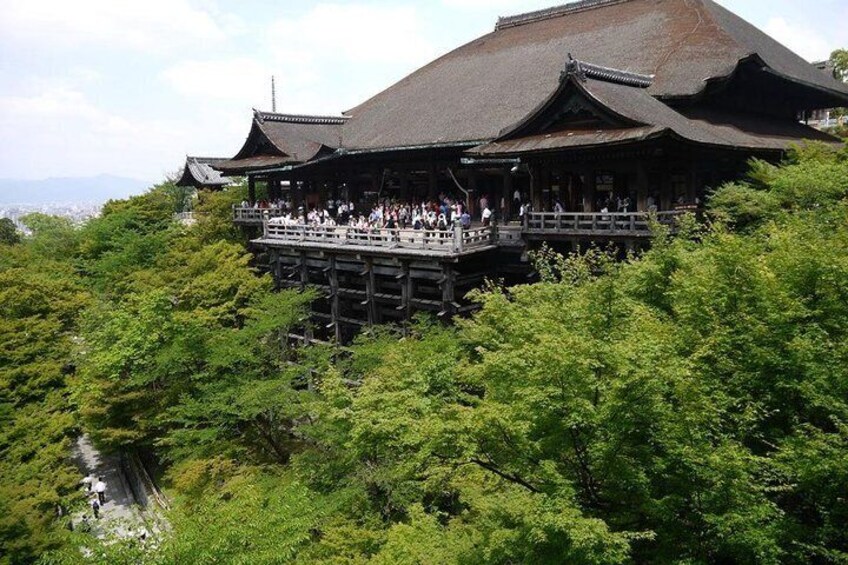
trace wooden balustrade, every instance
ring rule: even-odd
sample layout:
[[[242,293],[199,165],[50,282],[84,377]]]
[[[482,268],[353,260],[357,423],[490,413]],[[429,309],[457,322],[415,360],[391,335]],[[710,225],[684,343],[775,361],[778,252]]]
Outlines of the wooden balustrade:
[[[538,238],[562,236],[569,237],[602,237],[647,238],[652,234],[652,226],[656,223],[674,228],[681,217],[690,212],[678,211],[647,213],[565,213],[531,212],[525,218],[522,226],[480,227],[465,229],[458,227],[444,230],[383,229],[334,226],[282,225],[269,220],[282,214],[282,209],[237,208],[233,211],[237,222],[259,224],[264,226],[264,239],[267,243],[280,242],[338,247],[369,248],[373,250],[412,250],[451,254],[457,254],[498,245],[524,245],[526,236]]]
[[[649,213],[561,213],[531,212],[525,217],[524,231],[529,234],[540,235],[552,234],[559,235],[574,235],[581,236],[585,235],[650,237],[653,223],[674,227],[679,219],[688,212],[674,211]]]
[[[273,218],[283,216],[287,211],[280,208],[261,208],[233,206],[233,222],[239,224],[251,224],[258,225]]]
[[[269,242],[325,245],[329,247],[354,247],[387,250],[414,250],[457,254],[494,246],[494,233],[492,227],[479,227],[468,229],[455,228],[448,230],[381,229],[371,228],[360,228],[345,226],[323,226],[285,225],[265,222],[263,239]]]

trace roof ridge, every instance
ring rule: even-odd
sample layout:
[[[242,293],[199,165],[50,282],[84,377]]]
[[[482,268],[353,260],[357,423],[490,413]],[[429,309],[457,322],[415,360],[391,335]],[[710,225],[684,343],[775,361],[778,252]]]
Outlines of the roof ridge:
[[[509,16],[499,18],[495,27],[495,31],[536,22],[561,16],[590,10],[606,6],[618,4],[630,1],[631,0],[580,0],[573,2],[540,10]]]
[[[647,88],[652,85],[655,75],[650,75],[637,73],[594,64],[575,59],[569,54],[565,69],[562,74],[563,79],[570,76],[574,76],[583,81],[589,78],[641,88]]]
[[[187,159],[199,161],[222,161],[229,159],[225,157],[209,157],[199,156],[187,155]]]
[[[265,112],[256,110],[256,115],[260,120],[265,121],[303,124],[324,125],[340,125],[345,123],[349,118],[349,116],[331,116],[313,115],[289,114],[270,112]]]

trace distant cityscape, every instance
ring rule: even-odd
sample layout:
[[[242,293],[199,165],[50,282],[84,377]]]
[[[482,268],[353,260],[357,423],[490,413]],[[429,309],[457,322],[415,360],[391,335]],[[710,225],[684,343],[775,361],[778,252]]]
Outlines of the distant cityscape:
[[[0,218],[8,218],[12,220],[18,229],[25,233],[30,232],[22,222],[21,218],[29,214],[38,213],[68,218],[76,224],[80,224],[91,218],[99,216],[103,207],[103,203],[41,203],[37,204],[0,204]]]
[[[27,233],[26,228],[21,221],[22,217],[32,213],[40,213],[68,218],[73,222],[79,224],[101,213],[104,203],[112,199],[120,199],[143,193],[153,183],[104,174],[92,177],[64,178],[51,178],[40,180],[0,179],[0,218],[10,218],[18,228]]]

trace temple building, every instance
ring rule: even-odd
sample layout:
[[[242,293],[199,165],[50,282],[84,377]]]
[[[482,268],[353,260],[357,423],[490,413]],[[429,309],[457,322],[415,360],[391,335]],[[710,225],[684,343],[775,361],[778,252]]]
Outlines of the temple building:
[[[228,159],[220,158],[211,158],[187,156],[182,174],[175,184],[182,187],[193,187],[197,189],[219,190],[233,183],[231,178],[223,176],[214,166],[222,163],[228,161]]]
[[[848,88],[712,0],[587,0],[500,19],[493,31],[437,59],[362,104],[337,116],[307,116],[254,111],[250,133],[241,150],[230,160],[213,164],[218,171],[248,176],[252,203],[261,184],[270,200],[290,200],[299,215],[332,202],[352,203],[359,211],[385,200],[417,202],[454,194],[479,220],[481,200],[495,211],[496,224],[431,234],[425,230],[357,230],[348,227],[280,226],[268,221],[276,211],[235,210],[235,222],[261,230],[254,243],[265,253],[280,285],[318,286],[326,293],[314,312],[337,340],[346,337],[342,328],[403,319],[416,310],[430,310],[445,317],[473,309],[461,297],[488,277],[518,283],[530,272],[526,252],[543,241],[566,249],[611,241],[632,249],[649,239],[652,220],[671,225],[681,211],[698,209],[713,188],[742,175],[752,156],[776,162],[791,145],[807,140],[834,143],[838,140],[797,120],[820,109],[848,106]]]

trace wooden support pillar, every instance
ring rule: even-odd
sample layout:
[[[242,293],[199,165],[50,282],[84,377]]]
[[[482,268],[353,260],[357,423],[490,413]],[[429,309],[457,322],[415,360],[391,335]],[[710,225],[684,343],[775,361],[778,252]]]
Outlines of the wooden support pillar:
[[[478,175],[477,171],[471,170],[468,174],[468,199],[467,206],[472,217],[482,212],[482,210],[477,210],[477,203],[480,197],[478,187]],[[489,204],[490,210],[492,206],[491,201]]]
[[[252,176],[248,176],[248,200],[251,205],[256,204],[256,195],[255,178]]]
[[[508,217],[502,219],[503,222],[507,222],[512,218],[517,217],[519,210],[514,209],[513,192],[514,192],[513,177],[509,169],[505,169],[503,172],[503,196],[505,199],[507,207],[507,211]]]
[[[648,211],[648,205],[647,201],[649,196],[648,175],[645,165],[642,161],[638,161],[636,166],[637,182],[637,195],[636,210],[642,212]]]
[[[268,194],[269,200],[275,201],[281,198],[282,196],[281,181],[278,179],[272,179],[267,182],[268,186]]]
[[[442,310],[439,314],[439,316],[451,315],[454,311],[455,299],[455,292],[454,288],[455,276],[453,266],[449,263],[444,263],[442,269],[442,278],[440,282],[442,293]]]
[[[540,191],[541,171],[538,165],[532,164],[529,165],[530,177],[530,201],[534,211],[541,211],[541,196]]]
[[[301,205],[300,200],[300,193],[299,189],[298,182],[293,176],[290,180],[290,199],[292,203],[293,208],[293,212],[296,212],[297,208]]]
[[[280,291],[282,287],[282,280],[283,274],[282,263],[279,251],[275,250],[271,252],[271,267],[273,272],[275,287],[275,291]]]
[[[403,202],[409,202],[409,172],[407,168],[400,169],[400,200]]]
[[[376,168],[372,170],[372,191],[376,194],[378,199],[382,197],[381,191],[383,178],[382,170]],[[369,203],[370,206],[374,203]]]
[[[594,170],[586,167],[583,171],[583,173],[585,180],[584,186],[585,192],[584,200],[587,206],[587,211],[598,212],[601,210],[596,209],[596,178]]]
[[[307,261],[307,257],[305,253],[300,253],[300,264],[301,286],[301,291],[305,291],[309,283],[309,271]]]
[[[409,262],[404,261],[401,265],[401,273],[398,277],[401,282],[401,290],[402,302],[399,309],[403,311],[405,320],[409,321],[412,317],[412,301],[414,297],[414,281],[411,275]]]
[[[428,199],[435,199],[438,195],[438,176],[437,169],[435,165],[430,165],[428,169],[428,191],[427,195]]]
[[[366,293],[366,299],[362,304],[366,306],[368,325],[372,326],[379,323],[376,299],[376,276],[373,267],[373,259],[366,259],[362,275],[365,279]]]
[[[330,294],[329,298],[330,302],[331,318],[336,343],[341,343],[340,305],[339,290],[339,284],[336,260],[335,256],[328,257],[328,279],[330,290]]]

